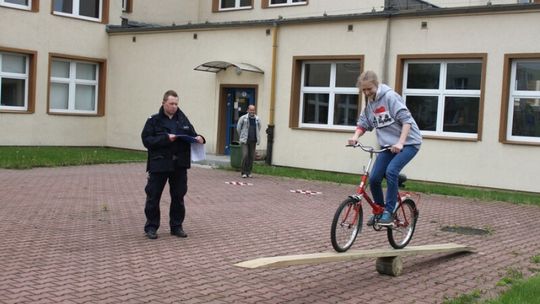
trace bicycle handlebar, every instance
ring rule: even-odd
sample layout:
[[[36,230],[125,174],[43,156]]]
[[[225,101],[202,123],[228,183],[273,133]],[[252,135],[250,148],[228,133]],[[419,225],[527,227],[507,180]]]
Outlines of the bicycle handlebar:
[[[347,144],[346,147],[351,147],[356,148],[358,147],[362,149],[363,151],[373,153],[380,153],[390,149],[391,147],[392,146],[387,146],[383,147],[380,149],[375,149],[374,147],[362,145],[361,143],[357,142],[357,143],[353,145]]]

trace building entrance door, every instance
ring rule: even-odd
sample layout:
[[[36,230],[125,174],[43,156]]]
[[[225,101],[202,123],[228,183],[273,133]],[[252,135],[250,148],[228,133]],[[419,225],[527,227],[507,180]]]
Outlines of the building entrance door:
[[[231,143],[239,141],[239,135],[237,134],[236,127],[238,120],[241,116],[247,113],[247,106],[256,104],[255,95],[255,88],[224,88],[226,100],[226,129],[225,140],[224,155],[230,155],[230,147]]]

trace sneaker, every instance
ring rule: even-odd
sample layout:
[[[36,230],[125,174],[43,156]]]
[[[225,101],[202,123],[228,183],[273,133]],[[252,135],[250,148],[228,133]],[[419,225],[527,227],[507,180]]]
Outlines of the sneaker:
[[[249,174],[246,176],[249,178],[253,178],[253,175]]]
[[[242,174],[242,178],[247,178],[248,176],[246,174]]]
[[[381,217],[378,222],[378,224],[383,225],[390,225],[392,224],[394,220],[392,215],[387,211],[384,211]]]

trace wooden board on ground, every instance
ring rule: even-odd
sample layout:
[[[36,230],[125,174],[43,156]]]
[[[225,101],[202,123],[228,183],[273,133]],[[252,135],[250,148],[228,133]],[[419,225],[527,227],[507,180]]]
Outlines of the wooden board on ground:
[[[471,247],[453,243],[447,243],[445,244],[440,244],[416,246],[410,246],[399,250],[390,248],[384,249],[356,250],[351,250],[344,253],[330,252],[284,256],[268,257],[259,258],[238,263],[235,266],[247,268],[270,267],[285,267],[293,265],[312,264],[352,260],[362,258],[377,257],[375,258],[405,256],[433,253],[445,253],[468,252],[475,250]]]

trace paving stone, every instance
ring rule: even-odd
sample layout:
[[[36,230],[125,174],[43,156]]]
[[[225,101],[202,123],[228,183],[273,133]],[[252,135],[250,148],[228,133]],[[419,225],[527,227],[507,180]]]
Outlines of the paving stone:
[[[476,253],[447,255],[441,254],[404,257],[404,273],[396,278],[380,275],[375,270],[375,259],[276,268],[244,269],[236,267],[235,263],[259,257],[333,251],[329,237],[331,221],[337,205],[355,190],[355,186],[258,175],[250,180],[251,186],[241,186],[224,183],[241,180],[236,172],[194,166],[189,172],[189,191],[186,197],[187,216],[184,225],[189,237],[182,239],[171,236],[167,227],[170,198],[166,186],[161,205],[162,223],[157,240],[147,240],[143,234],[146,172],[144,164],[122,164],[19,170],[0,170],[0,229],[3,233],[0,255],[0,304],[23,303],[330,303],[442,303],[446,296],[454,296],[480,289],[487,295],[497,295],[496,283],[511,269],[521,271],[526,277],[532,274],[530,257],[540,253],[540,226],[536,222],[540,215],[540,208],[499,202],[484,202],[465,198],[420,194],[420,218],[411,246],[453,242],[476,247]],[[365,226],[352,249],[389,248],[385,232],[376,232]],[[486,235],[467,235],[440,229],[457,226],[489,230]],[[292,193],[292,189],[311,190],[321,194]]]

